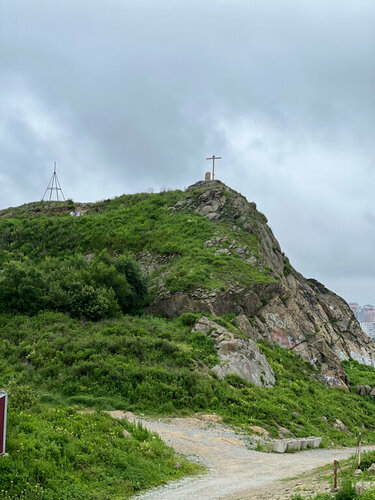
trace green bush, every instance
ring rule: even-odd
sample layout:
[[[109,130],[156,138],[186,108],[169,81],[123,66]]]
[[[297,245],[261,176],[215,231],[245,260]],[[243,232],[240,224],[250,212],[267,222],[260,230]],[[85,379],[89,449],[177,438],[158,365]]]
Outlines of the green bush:
[[[371,451],[367,452],[364,452],[361,454],[361,458],[360,469],[363,471],[367,470],[374,462],[375,464],[375,451]]]
[[[182,313],[179,318],[181,322],[184,326],[190,326],[190,327],[194,326],[199,319],[200,319],[201,315],[200,313]]]
[[[4,264],[0,274],[0,312],[14,312],[29,313],[33,314],[44,308],[47,300],[45,293],[46,285],[47,285],[45,276],[29,262],[10,261]]]
[[[350,479],[346,479],[343,483],[339,490],[335,495],[335,500],[354,500],[358,497],[356,493],[355,488],[352,481]]]
[[[135,314],[140,312],[146,303],[147,293],[147,283],[137,263],[128,256],[111,257],[103,251],[99,256],[90,262],[86,262],[81,256],[70,257],[65,259],[48,259],[36,265],[28,260],[20,261],[11,261],[4,264],[0,274],[0,312],[13,312],[34,314],[41,310],[50,310],[66,312],[77,318],[84,318],[95,321],[107,317],[116,317],[121,312]]]
[[[10,410],[17,410],[21,411],[25,410],[29,410],[38,403],[39,397],[35,390],[29,386],[19,384],[13,381],[9,384],[7,388],[8,396],[8,404]]]

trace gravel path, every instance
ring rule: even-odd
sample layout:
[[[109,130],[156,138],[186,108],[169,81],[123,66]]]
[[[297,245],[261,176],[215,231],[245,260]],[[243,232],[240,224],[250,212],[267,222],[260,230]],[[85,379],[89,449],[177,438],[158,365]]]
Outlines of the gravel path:
[[[197,477],[184,479],[152,490],[142,495],[136,496],[137,500],[216,500],[221,499],[234,500],[279,498],[277,481],[309,471],[334,461],[347,458],[355,452],[355,448],[307,450],[291,454],[264,453],[248,449],[241,437],[232,430],[218,423],[210,422],[195,418],[151,419],[140,419],[127,414],[128,420],[139,421],[147,428],[158,433],[165,442],[179,453],[194,461],[201,463],[208,468],[208,473]],[[121,412],[111,412],[114,417],[121,418]],[[374,445],[367,449],[375,449]]]

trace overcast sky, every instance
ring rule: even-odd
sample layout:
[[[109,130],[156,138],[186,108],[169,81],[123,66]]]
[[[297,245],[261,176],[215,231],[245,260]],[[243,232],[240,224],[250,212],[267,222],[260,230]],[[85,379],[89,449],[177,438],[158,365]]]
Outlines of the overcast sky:
[[[315,277],[349,301],[375,303],[375,1],[369,0],[77,0],[0,0],[0,208],[40,199],[52,173],[53,161],[57,161],[59,177],[66,196],[79,201],[93,201],[126,193],[166,187],[183,188],[202,178],[209,166],[204,157],[214,154],[224,156],[217,166],[217,177],[258,204],[293,265],[307,277]]]

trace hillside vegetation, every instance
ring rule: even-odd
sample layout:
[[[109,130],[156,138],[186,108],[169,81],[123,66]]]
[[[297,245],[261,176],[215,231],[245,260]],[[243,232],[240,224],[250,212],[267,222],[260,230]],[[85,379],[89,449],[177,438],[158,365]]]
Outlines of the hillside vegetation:
[[[26,209],[20,212],[5,211],[0,219],[0,262],[3,266],[13,261],[22,262],[26,266],[31,262],[35,273],[54,277],[54,267],[72,266],[71,258],[104,251],[114,255],[130,255],[137,256],[141,253],[148,252],[155,255],[163,255],[167,262],[168,274],[165,283],[169,291],[191,290],[197,287],[210,288],[225,288],[229,281],[236,281],[244,285],[248,285],[258,282],[270,282],[269,269],[260,269],[249,263],[243,262],[239,257],[216,253],[214,248],[205,247],[203,243],[215,235],[232,236],[247,244],[256,255],[260,243],[255,236],[233,230],[229,222],[217,222],[208,220],[200,216],[187,213],[174,213],[169,209],[176,203],[185,197],[186,193],[178,191],[153,194],[125,195],[115,199],[93,204],[82,218],[69,217],[68,205],[61,202],[43,203],[33,206],[34,216],[25,215]],[[61,209],[55,215],[47,213],[51,204],[53,209]],[[111,287],[108,282],[103,285],[108,291]],[[159,274],[165,271],[163,266],[158,270]],[[111,315],[113,311],[107,309],[107,315]],[[80,266],[77,260],[73,267]],[[62,263],[57,266],[56,259]],[[60,211],[65,205],[67,210]],[[15,217],[8,217],[14,213]]]
[[[277,380],[275,387],[271,389],[255,386],[233,374],[220,381],[210,368],[219,362],[213,342],[206,334],[198,332],[191,333],[191,324],[195,315],[183,315],[174,321],[149,316],[137,317],[124,316],[120,319],[101,322],[81,322],[62,314],[44,313],[30,318],[21,316],[0,318],[0,369],[3,385],[31,386],[44,403],[76,405],[101,409],[123,409],[157,415],[171,415],[213,411],[223,416],[227,422],[241,426],[260,425],[276,436],[280,425],[289,428],[296,436],[323,435],[327,446],[333,441],[342,444],[353,444],[359,431],[365,426],[364,439],[375,441],[373,422],[375,405],[371,400],[349,393],[329,388],[313,379],[313,367],[288,350],[260,342],[260,346],[274,370]],[[332,428],[337,417],[347,424],[352,434],[345,434]],[[227,319],[216,319],[229,327]]]
[[[162,442],[158,436],[124,421],[117,421],[105,413],[87,414],[79,414],[72,408],[36,403],[36,396],[30,390],[18,385],[10,387],[10,400],[12,407],[9,412],[8,425],[8,457],[0,459],[0,495],[1,499],[47,500],[86,499],[95,500],[128,498],[137,492],[168,480],[177,479],[185,475],[200,472],[201,468],[176,455]],[[131,438],[124,437],[123,430],[130,432]]]
[[[258,387],[232,374],[220,380],[212,368],[220,362],[215,345],[208,335],[192,329],[202,315],[201,311],[179,315],[172,319],[149,314],[147,308],[161,290],[170,294],[200,290],[222,292],[234,284],[246,287],[275,283],[278,279],[272,269],[255,258],[261,253],[260,237],[241,230],[241,219],[233,226],[231,215],[214,221],[186,210],[177,211],[171,208],[188,196],[186,192],[174,191],[155,194],[124,195],[118,198],[84,206],[84,215],[79,218],[68,216],[74,202],[37,203],[0,211],[0,386],[8,390],[10,404],[8,446],[9,457],[0,460],[0,489],[2,498],[53,499],[89,499],[126,498],[135,492],[187,474],[198,473],[201,469],[177,456],[155,436],[126,422],[113,421],[103,410],[121,409],[153,415],[167,416],[214,412],[246,433],[251,425],[261,426],[277,438],[282,426],[296,436],[321,435],[324,445],[356,443],[357,432],[362,432],[364,442],[375,442],[375,405],[372,398],[328,387],[318,381],[318,367],[304,361],[293,351],[263,340],[257,343],[275,373],[276,383],[273,388]],[[351,361],[345,365],[352,384],[375,380],[375,368],[362,369]],[[247,334],[240,330],[234,313],[218,317],[204,313],[230,331],[234,337],[245,338]],[[254,259],[243,259],[234,252],[226,251],[231,241],[249,248]],[[254,209],[251,215],[253,225],[264,222],[264,216]],[[349,428],[346,433],[334,427],[337,418]],[[292,267],[285,265],[284,275],[292,274]],[[198,190],[188,193],[193,199],[201,194]],[[123,437],[124,428],[132,435],[131,440]],[[213,239],[219,242],[215,247],[205,244]],[[93,414],[81,413],[88,408],[96,410]]]

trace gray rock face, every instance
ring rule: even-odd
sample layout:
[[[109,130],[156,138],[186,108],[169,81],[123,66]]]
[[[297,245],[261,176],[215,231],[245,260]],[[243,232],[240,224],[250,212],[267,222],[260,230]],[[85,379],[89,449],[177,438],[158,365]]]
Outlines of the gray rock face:
[[[274,342],[287,349],[292,349],[304,359],[316,367],[321,381],[330,386],[347,389],[347,377],[341,365],[342,360],[354,359],[363,364],[375,366],[375,342],[363,332],[348,305],[345,301],[314,279],[306,279],[293,268],[283,253],[264,216],[257,211],[255,203],[250,203],[241,195],[218,181],[197,182],[187,189],[187,197],[172,207],[172,211],[180,210],[197,214],[207,218],[231,223],[234,229],[247,232],[256,237],[259,242],[259,255],[254,256],[240,241],[231,241],[227,238],[217,237],[204,242],[206,246],[222,248],[225,239],[226,252],[235,253],[243,260],[261,268],[270,267],[276,282],[265,284],[258,284],[244,288],[233,282],[229,283],[225,291],[197,289],[190,293],[180,292],[172,294],[161,286],[158,296],[150,308],[150,312],[160,313],[173,317],[185,312],[199,311],[219,315],[234,313],[240,317],[250,319],[245,327],[240,327],[254,339],[264,339]]]
[[[375,387],[373,387],[366,385],[359,385],[355,387],[359,395],[362,396],[370,395],[373,397],[375,397]]]
[[[259,386],[271,387],[275,384],[275,379],[273,371],[264,355],[259,350],[256,344],[250,339],[243,339],[237,338],[225,328],[203,316],[197,323],[192,331],[200,331],[207,334],[214,340],[221,363],[212,368],[222,380],[228,374],[236,374],[247,381]]]

